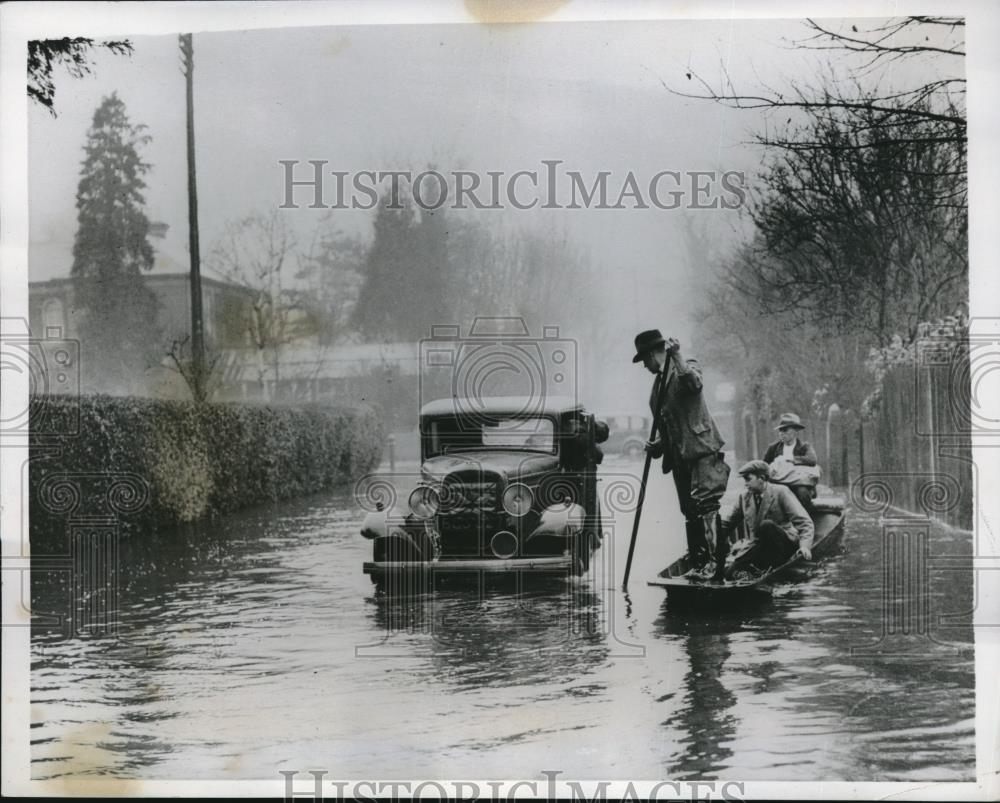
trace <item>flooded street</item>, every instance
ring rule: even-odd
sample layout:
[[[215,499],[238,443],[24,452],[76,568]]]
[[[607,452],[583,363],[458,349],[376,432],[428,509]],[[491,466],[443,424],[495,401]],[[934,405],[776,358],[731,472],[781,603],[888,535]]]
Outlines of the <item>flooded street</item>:
[[[808,581],[778,586],[772,598],[724,614],[670,609],[663,591],[644,582],[683,551],[683,529],[669,479],[653,471],[628,595],[619,589],[633,514],[604,507],[606,540],[588,577],[440,588],[416,599],[394,600],[378,595],[360,568],[372,546],[357,534],[362,514],[349,489],[243,513],[219,523],[122,543],[119,638],[73,638],[39,627],[32,641],[32,757],[34,778],[106,774],[130,778],[277,779],[279,770],[327,769],[333,778],[533,778],[550,769],[578,779],[972,780],[974,772],[974,681],[971,626],[972,572],[929,570],[932,622],[943,612],[953,617],[903,648],[883,640],[883,533],[877,515],[850,510],[843,553],[816,564]],[[968,556],[972,546],[969,534],[934,526],[930,536],[930,556]],[[65,583],[39,573],[32,582],[35,610],[56,610],[65,598]],[[605,490],[642,466],[608,459],[600,471]]]

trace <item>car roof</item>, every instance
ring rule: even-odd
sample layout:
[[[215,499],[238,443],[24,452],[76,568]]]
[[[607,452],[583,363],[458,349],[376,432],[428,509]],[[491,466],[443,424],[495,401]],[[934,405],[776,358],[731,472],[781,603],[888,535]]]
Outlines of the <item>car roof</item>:
[[[486,414],[511,415],[522,413],[529,415],[544,415],[559,414],[583,409],[582,403],[568,396],[547,396],[540,398],[525,396],[502,396],[473,398],[460,397],[440,399],[426,403],[421,410],[421,416],[431,416],[463,414],[467,415]]]

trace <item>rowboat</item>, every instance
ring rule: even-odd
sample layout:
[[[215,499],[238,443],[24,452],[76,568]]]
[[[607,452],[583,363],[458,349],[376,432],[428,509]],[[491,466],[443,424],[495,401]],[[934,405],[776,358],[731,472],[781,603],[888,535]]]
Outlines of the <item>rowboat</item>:
[[[687,554],[671,564],[660,572],[655,579],[648,581],[649,585],[662,587],[667,591],[668,599],[680,603],[700,604],[721,603],[748,596],[770,594],[772,583],[791,578],[799,570],[809,565],[798,551],[784,563],[750,579],[714,581],[695,575],[687,576],[692,566]],[[844,534],[845,504],[842,497],[827,496],[814,499],[812,515],[815,531],[814,540],[811,550],[814,561],[833,553],[840,545]],[[746,542],[738,542],[732,546],[729,561],[746,546]]]

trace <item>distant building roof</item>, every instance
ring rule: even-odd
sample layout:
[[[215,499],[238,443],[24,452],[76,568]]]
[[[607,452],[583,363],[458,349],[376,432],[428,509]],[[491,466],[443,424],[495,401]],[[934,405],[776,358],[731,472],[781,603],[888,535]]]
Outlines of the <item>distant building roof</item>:
[[[398,370],[400,375],[418,375],[420,359],[418,343],[406,342],[394,343],[336,344],[326,347],[314,345],[290,345],[280,348],[280,376],[285,380],[350,378],[360,376],[380,366],[392,367]],[[234,349],[228,351],[226,356],[234,380],[247,381],[258,379],[262,370],[266,378],[273,379],[273,367],[253,349]]]
[[[153,277],[178,275],[178,274],[186,276],[190,274],[190,259],[186,253],[182,261],[156,248],[153,266],[150,271],[144,271],[142,275]],[[222,283],[238,285],[239,283],[214,270],[202,260],[199,268],[201,277]]]
[[[69,239],[51,239],[29,241],[29,282],[69,279],[73,261],[73,241]],[[185,248],[183,253],[178,253],[176,246],[166,235],[168,227],[165,223],[154,222],[150,224],[149,240],[154,249],[154,263],[151,271],[143,271],[143,275],[152,277],[182,275],[187,276],[190,272],[190,259]],[[201,277],[222,283],[238,285],[241,283],[229,279],[206,264],[203,259],[200,269]]]

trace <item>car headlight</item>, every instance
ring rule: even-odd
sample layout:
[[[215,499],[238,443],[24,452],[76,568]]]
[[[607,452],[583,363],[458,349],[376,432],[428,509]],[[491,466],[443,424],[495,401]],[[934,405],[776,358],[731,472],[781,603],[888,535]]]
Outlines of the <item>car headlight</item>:
[[[440,505],[440,500],[438,492],[432,487],[426,485],[422,485],[415,488],[411,493],[409,497],[409,506],[411,510],[418,518],[427,519],[436,515]]]
[[[531,509],[534,500],[532,491],[529,487],[521,483],[516,483],[508,487],[504,493],[502,499],[503,506],[507,513],[512,516],[519,517],[528,513]]]

